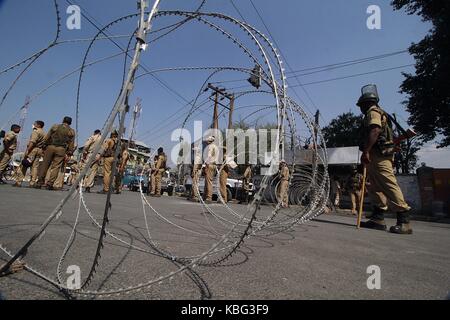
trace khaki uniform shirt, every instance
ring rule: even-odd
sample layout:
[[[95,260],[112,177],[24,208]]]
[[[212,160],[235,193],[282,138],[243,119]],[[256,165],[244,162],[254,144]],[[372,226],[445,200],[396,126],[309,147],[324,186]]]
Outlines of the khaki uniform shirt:
[[[382,128],[388,123],[385,122],[387,122],[386,118],[381,116],[380,112],[379,112],[375,110],[380,109],[376,106],[373,106],[367,111],[366,116],[364,119],[364,124],[366,128],[368,128],[372,125],[376,125]]]
[[[7,133],[4,138],[3,143],[5,147],[5,152],[12,155],[17,147],[17,135],[15,132],[11,131]]]
[[[364,119],[364,124],[365,130],[370,130],[370,126],[375,125],[381,128],[382,129],[389,124],[387,124],[387,117],[383,117],[381,113],[375,110],[380,110],[382,111],[379,107],[375,106],[371,106],[368,110]],[[370,154],[372,157],[376,157],[389,158],[389,159],[393,158],[393,156],[389,156],[385,157],[380,156],[378,151],[377,151],[375,146],[371,148]]]
[[[75,142],[75,131],[66,124],[61,125],[65,126],[69,128],[67,147],[66,145],[66,151],[68,154],[72,154],[75,149],[74,140]],[[52,141],[52,139],[53,133],[54,135],[61,124],[55,124],[50,129],[44,139],[44,144],[49,145],[51,145]]]
[[[117,140],[114,138],[109,138],[105,140],[102,146],[103,153],[103,157],[113,157],[114,155],[115,148],[117,144]]]
[[[101,135],[99,134],[95,134],[90,137],[89,138],[86,142],[83,149],[83,152],[88,154],[93,152],[93,149],[95,144],[101,137]]]
[[[45,141],[45,133],[43,129],[41,128],[34,128],[32,133],[30,137],[29,143],[31,143],[33,144],[33,148],[38,148],[42,149],[44,147]]]
[[[166,156],[163,152],[162,154],[158,155],[158,158],[155,166],[155,170],[165,170],[166,166]]]
[[[207,159],[205,160],[205,164],[210,165],[214,165],[216,164],[218,160],[219,152],[218,147],[214,144],[212,143],[207,146]]]
[[[289,168],[287,166],[283,166],[281,169],[280,176],[281,176],[281,180],[288,181],[289,179],[290,174],[289,172]]]
[[[125,168],[126,165],[129,159],[129,153],[128,149],[126,149],[122,152],[121,159],[121,164],[120,162],[121,167]],[[145,167],[144,165],[144,172],[146,168]]]

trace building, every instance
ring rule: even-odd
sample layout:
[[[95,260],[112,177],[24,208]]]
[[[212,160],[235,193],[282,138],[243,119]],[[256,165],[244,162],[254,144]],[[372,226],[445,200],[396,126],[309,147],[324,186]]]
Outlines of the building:
[[[427,215],[440,216],[450,216],[450,169],[437,169],[425,166],[423,166],[417,169],[417,173],[419,184],[419,190],[422,203],[422,213]]]
[[[150,159],[151,155],[151,148],[143,142],[139,141],[134,141],[129,148],[130,158],[127,165],[127,169],[136,169],[136,167],[141,166],[141,167]],[[78,160],[83,152],[83,147],[79,147],[75,156]],[[122,141],[128,142],[127,138]]]

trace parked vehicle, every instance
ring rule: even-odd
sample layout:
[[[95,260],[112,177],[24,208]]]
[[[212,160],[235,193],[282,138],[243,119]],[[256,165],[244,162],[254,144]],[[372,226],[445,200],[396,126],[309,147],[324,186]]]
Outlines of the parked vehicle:
[[[243,196],[242,195],[243,191],[242,190],[242,179],[232,178],[227,178],[227,197],[228,201],[235,199],[241,200]],[[217,184],[217,175],[213,181],[213,200],[217,200],[219,191]],[[205,182],[205,177],[201,176],[199,180],[199,192],[203,197]],[[254,187],[252,183],[250,183],[251,192],[249,192],[249,196],[252,197],[254,193]],[[236,175],[233,171],[230,175],[232,177],[236,177]]]
[[[141,184],[143,193],[148,193],[149,191],[149,183],[148,176],[147,176],[141,175],[143,176],[133,176],[130,180],[128,187],[130,191],[137,192],[141,189],[139,189],[139,184]]]
[[[161,193],[167,192],[168,195],[171,196],[173,195],[176,182],[174,177],[168,170],[164,172],[161,183]]]
[[[139,182],[142,186],[143,193],[150,194],[151,186],[148,175],[136,176],[137,175],[128,177],[129,181],[128,186],[129,190],[135,192],[139,191]],[[168,195],[171,196],[173,195],[175,186],[175,178],[171,175],[169,171],[165,171],[162,178],[161,183],[161,193],[167,192]]]

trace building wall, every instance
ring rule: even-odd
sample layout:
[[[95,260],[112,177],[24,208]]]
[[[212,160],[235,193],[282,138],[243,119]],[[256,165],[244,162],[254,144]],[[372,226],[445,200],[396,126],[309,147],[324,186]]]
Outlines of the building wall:
[[[413,213],[421,213],[422,205],[420,194],[420,190],[419,186],[418,177],[415,175],[398,175],[397,178],[398,183],[402,191],[406,201],[412,209]]]
[[[443,209],[442,211],[448,215],[450,215],[450,169],[434,169],[433,172],[434,201],[441,203],[436,203],[438,210]]]
[[[417,172],[419,178],[420,192],[422,203],[423,212],[430,215],[435,215],[446,214],[450,217],[450,169],[436,169],[428,167],[420,167]]]

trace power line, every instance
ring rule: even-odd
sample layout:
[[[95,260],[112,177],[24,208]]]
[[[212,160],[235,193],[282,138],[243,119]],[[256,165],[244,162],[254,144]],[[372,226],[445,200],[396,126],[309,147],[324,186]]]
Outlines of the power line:
[[[342,62],[338,63],[330,64],[322,66],[311,67],[294,71],[289,71],[285,74],[296,73],[311,71],[321,69],[323,69],[323,71],[329,70],[334,67],[344,67],[357,64],[369,62],[382,59],[393,56],[398,55],[410,52],[407,50],[402,50],[400,51],[396,51],[379,55],[362,58]],[[303,74],[301,75],[305,75],[307,74]]]
[[[395,67],[378,70],[362,73],[354,74],[346,76],[335,78],[317,81],[302,84],[304,85],[302,86],[312,85],[330,82],[347,79],[366,75],[384,72],[410,67],[416,65],[414,64],[410,64],[406,65]]]
[[[230,1],[232,5],[239,15],[244,22],[245,22],[245,19],[238,8],[233,1],[234,0],[230,0]]]
[[[360,64],[366,63],[382,59],[409,52],[408,50],[402,50],[383,54],[351,60],[346,61],[337,63],[320,66],[310,67],[302,69],[291,71],[285,72],[285,74],[298,73],[298,76],[303,76],[315,74],[337,69],[343,68],[355,65]],[[227,83],[232,82],[247,81],[246,77],[239,79],[219,81],[212,82],[215,83]],[[293,78],[293,75],[286,78]],[[312,72],[306,72],[310,70]]]

